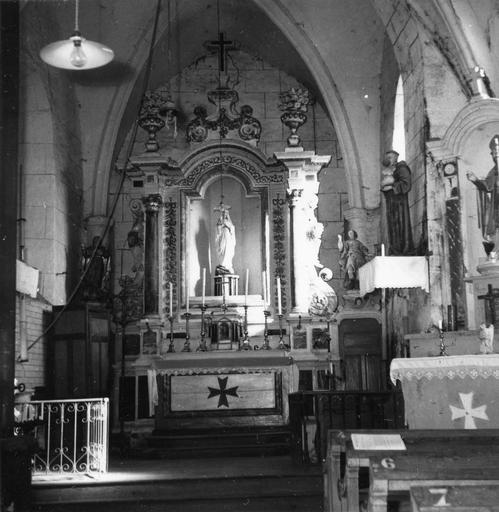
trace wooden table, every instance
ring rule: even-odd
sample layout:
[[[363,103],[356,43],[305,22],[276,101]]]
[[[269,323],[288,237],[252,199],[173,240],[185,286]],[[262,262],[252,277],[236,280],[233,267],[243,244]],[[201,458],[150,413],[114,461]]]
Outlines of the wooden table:
[[[328,437],[328,451],[325,467],[325,511],[330,512],[359,512],[359,475],[362,467],[369,471],[369,505],[372,512],[386,512],[388,495],[402,492],[407,496],[412,485],[460,485],[464,483],[481,484],[499,484],[499,430],[440,430],[351,430],[347,431],[331,430]],[[378,435],[399,433],[407,448],[404,452],[396,451],[354,450],[350,436],[355,433]],[[394,460],[394,469],[386,468],[386,459]]]
[[[449,485],[451,486],[427,487],[416,486],[410,488],[410,493],[412,508],[412,512],[499,512],[499,486],[493,485],[459,486]]]

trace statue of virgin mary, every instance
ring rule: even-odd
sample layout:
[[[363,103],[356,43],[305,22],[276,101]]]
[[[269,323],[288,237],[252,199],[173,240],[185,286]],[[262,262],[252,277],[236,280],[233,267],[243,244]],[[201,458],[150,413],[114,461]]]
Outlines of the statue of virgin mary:
[[[233,259],[235,251],[236,240],[235,231],[235,227],[231,220],[229,212],[230,206],[226,205],[221,200],[219,207],[214,209],[220,213],[217,223],[216,242],[216,246],[219,263],[216,269],[216,275],[229,274],[234,274],[233,263]]]

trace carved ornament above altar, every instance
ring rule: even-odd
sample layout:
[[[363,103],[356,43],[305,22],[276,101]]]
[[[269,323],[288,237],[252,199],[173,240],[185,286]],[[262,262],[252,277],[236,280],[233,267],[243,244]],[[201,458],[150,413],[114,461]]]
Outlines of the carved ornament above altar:
[[[207,109],[202,105],[195,107],[194,112],[195,118],[187,124],[186,135],[188,142],[199,143],[211,138],[237,138],[256,145],[260,138],[261,132],[261,125],[258,119],[253,116],[253,108],[249,105],[242,105],[239,112],[236,106],[239,100],[238,94],[236,90],[225,87],[220,87],[207,93],[209,102],[216,106],[216,110],[213,114],[209,115]]]

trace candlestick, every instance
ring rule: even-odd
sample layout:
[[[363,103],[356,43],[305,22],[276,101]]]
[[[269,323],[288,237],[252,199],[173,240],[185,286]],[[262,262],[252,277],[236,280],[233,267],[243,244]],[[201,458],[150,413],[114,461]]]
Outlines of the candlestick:
[[[283,316],[282,314],[278,314],[279,322],[279,344],[278,348],[282,350],[290,349],[288,345],[284,343],[283,336],[282,320]]]
[[[244,307],[245,312],[244,319],[244,334],[243,343],[241,347],[240,346],[240,350],[252,350],[252,348],[249,342],[248,335],[248,323],[247,319],[248,307],[246,304]]]
[[[185,314],[186,326],[186,330],[184,348],[183,346],[182,352],[191,352],[190,344],[189,323],[189,319],[191,315],[188,311]]]
[[[167,353],[171,353],[175,352],[174,343],[173,323],[173,317],[170,313],[170,315],[168,319],[170,324],[170,342],[169,347],[167,351]]]
[[[206,279],[206,268],[203,268],[202,275],[202,306],[206,305],[205,304],[205,297]]]
[[[281,316],[282,314],[281,294],[281,284],[280,277],[278,277],[276,278],[277,284],[277,291],[278,311],[278,315]]]
[[[172,282],[169,282],[169,316],[172,317],[173,315],[173,289]]]
[[[442,356],[448,356],[444,339],[444,333],[442,329],[440,327],[439,334],[440,344],[439,348],[440,350],[439,355]],[[439,323],[441,326],[441,321]]]
[[[204,304],[200,305],[201,311],[201,337],[200,344],[196,350],[199,351],[203,351],[203,352],[208,350],[206,343],[205,336],[206,336],[205,323],[205,312],[207,308],[208,307]]]
[[[264,310],[264,318],[265,322],[264,331],[264,342],[261,348],[263,350],[270,350],[270,347],[268,333],[268,318],[270,315],[270,311],[266,310]]]

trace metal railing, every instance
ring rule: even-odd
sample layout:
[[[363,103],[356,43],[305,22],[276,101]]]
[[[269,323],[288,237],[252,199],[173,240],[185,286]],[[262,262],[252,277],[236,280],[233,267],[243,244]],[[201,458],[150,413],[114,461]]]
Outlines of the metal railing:
[[[332,429],[383,429],[404,428],[404,405],[402,392],[398,390],[380,392],[358,391],[332,391],[303,391],[289,394],[289,406],[291,437],[291,449],[293,457],[297,462],[319,462],[324,459],[327,449],[327,430]]]
[[[109,398],[98,398],[94,399],[64,400],[49,401],[44,400],[19,403],[15,405],[15,435],[33,436],[36,446],[32,461],[32,474],[37,475],[78,473],[83,474],[106,473],[108,468],[109,410]]]

